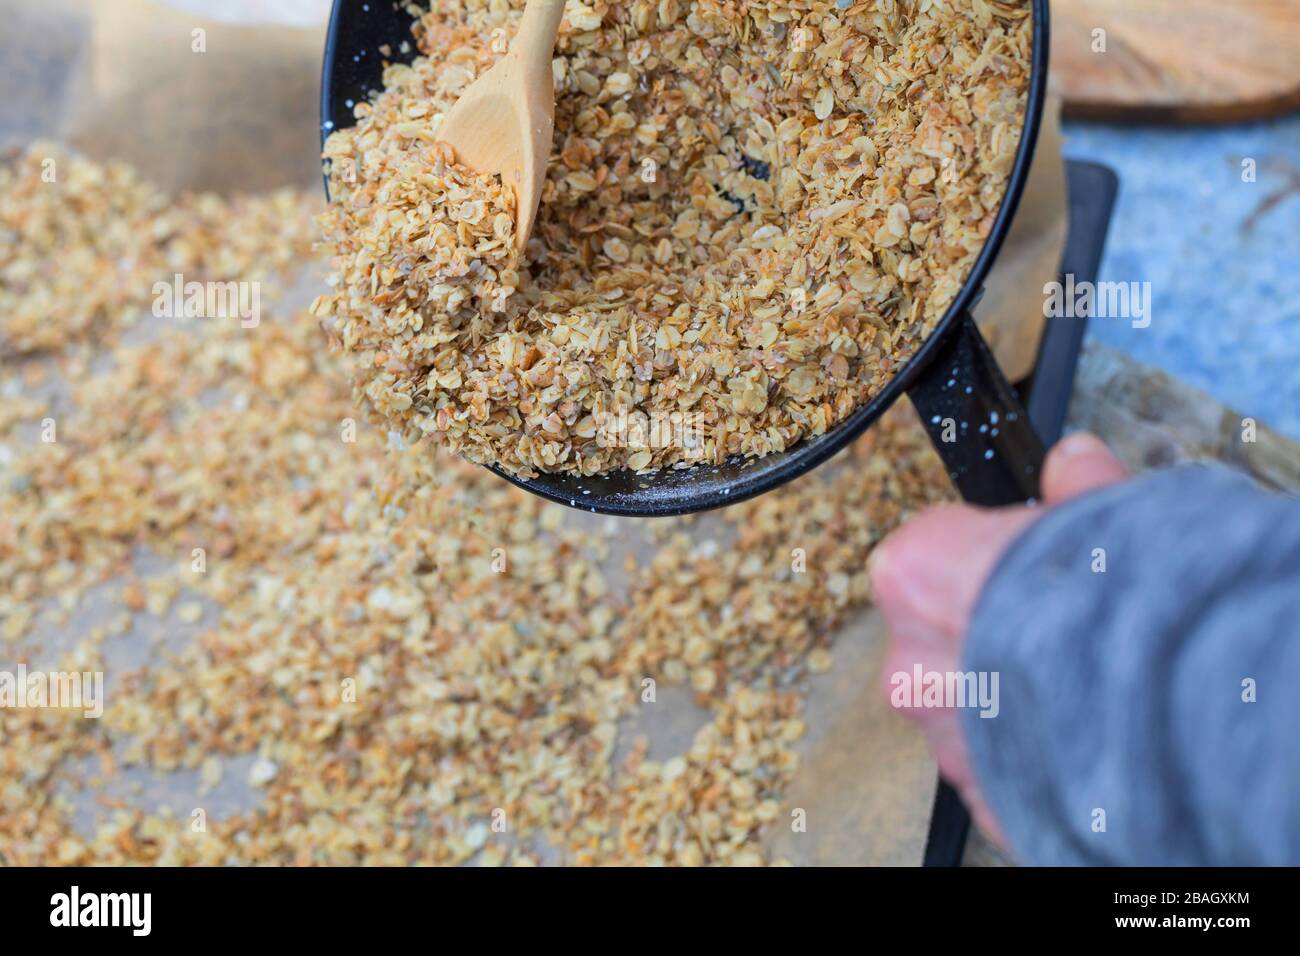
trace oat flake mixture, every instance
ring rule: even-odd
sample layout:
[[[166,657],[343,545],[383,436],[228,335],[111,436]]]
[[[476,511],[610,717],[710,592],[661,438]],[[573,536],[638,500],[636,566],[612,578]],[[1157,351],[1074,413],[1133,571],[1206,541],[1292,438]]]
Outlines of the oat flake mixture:
[[[719,513],[717,532],[678,518],[650,521],[651,553],[615,581],[607,554],[627,525],[598,522],[527,494],[447,453],[385,453],[388,436],[357,421],[339,357],[321,349],[318,322],[306,313],[266,314],[255,329],[224,319],[163,320],[150,315],[151,284],[182,261],[209,264],[218,280],[240,279],[257,262],[293,262],[308,241],[314,195],[232,200],[164,196],[123,168],[90,164],[42,143],[0,165],[0,236],[22,240],[2,244],[0,331],[25,347],[0,352],[0,666],[105,672],[103,718],[48,708],[0,708],[0,865],[124,864],[764,863],[763,829],[790,812],[780,802],[796,766],[808,672],[829,668],[833,630],[867,599],[865,563],[871,547],[911,510],[947,494],[945,474],[916,423],[886,419],[848,453],[853,460]],[[706,716],[683,750],[656,760],[626,732],[648,679],[689,687]],[[232,787],[252,793],[248,806],[218,811],[214,793]],[[195,780],[198,793],[164,798],[158,780]],[[81,270],[80,289],[46,264],[54,253]],[[43,161],[58,156],[58,181],[42,181]],[[190,232],[195,207],[219,211]],[[57,441],[41,440],[45,420],[57,424]],[[792,571],[793,548],[807,566]]]
[[[511,472],[645,470],[778,452],[841,421],[892,377],[950,305],[990,230],[1019,144],[1031,43],[1029,4],[988,0],[621,1],[567,4],[554,61],[556,116],[554,148],[536,227],[522,262],[510,255],[500,184],[474,181],[436,157],[437,124],[462,90],[495,61],[493,36],[512,36],[524,0],[462,0],[435,4],[415,30],[421,58],[386,70],[384,93],[357,108],[357,125],[329,137],[332,202],[323,224],[334,258],[334,291],[313,306],[352,358],[355,393],[378,420],[408,436],[433,435],[474,462],[497,463]],[[660,422],[675,413],[691,416],[703,447],[619,441],[607,425],[635,413]]]

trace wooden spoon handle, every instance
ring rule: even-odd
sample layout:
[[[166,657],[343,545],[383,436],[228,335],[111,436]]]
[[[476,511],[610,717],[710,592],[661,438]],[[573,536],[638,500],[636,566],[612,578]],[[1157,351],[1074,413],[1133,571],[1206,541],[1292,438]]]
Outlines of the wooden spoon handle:
[[[518,55],[523,62],[532,66],[539,66],[544,63],[549,71],[560,22],[564,14],[565,0],[528,0],[519,28],[511,48],[512,52]]]

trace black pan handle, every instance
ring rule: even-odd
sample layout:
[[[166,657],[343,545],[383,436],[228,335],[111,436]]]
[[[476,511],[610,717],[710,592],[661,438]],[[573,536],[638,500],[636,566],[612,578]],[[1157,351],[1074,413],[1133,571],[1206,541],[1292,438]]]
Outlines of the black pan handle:
[[[1035,500],[1039,494],[1039,475],[1046,451],[1017,395],[1007,381],[969,312],[962,317],[941,350],[907,392],[951,478],[965,501],[976,505],[997,506]]]
[[[938,354],[907,392],[955,486],[967,502],[985,506],[1008,505],[1038,498],[1039,478],[1046,451],[1015,391],[1010,387],[970,313],[965,313]],[[924,866],[958,866],[961,860],[971,820],[954,789],[940,779],[932,811],[930,829],[923,860]]]

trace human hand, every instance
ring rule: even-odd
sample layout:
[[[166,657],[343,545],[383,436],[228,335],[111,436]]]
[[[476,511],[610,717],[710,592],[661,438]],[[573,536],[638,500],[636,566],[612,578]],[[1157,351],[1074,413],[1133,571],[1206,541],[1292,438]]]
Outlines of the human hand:
[[[869,560],[869,574],[876,604],[884,614],[890,630],[883,675],[888,695],[893,674],[909,673],[919,664],[923,671],[946,674],[959,671],[966,631],[983,587],[1006,549],[1044,510],[1076,496],[1128,478],[1130,474],[1098,438],[1089,434],[1076,434],[1057,444],[1048,455],[1041,478],[1042,500],[1038,506],[1019,505],[993,509],[957,504],[935,507],[910,520],[879,545]],[[1005,844],[1001,829],[984,800],[974,777],[956,708],[903,708],[901,712],[921,726],[942,774],[960,794],[978,825],[999,843]]]

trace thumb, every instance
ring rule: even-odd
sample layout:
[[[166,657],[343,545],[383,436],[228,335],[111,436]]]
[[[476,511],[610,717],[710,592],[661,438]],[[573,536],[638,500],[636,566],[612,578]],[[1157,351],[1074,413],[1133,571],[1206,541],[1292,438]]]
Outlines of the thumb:
[[[1044,464],[1041,483],[1044,502],[1050,505],[1056,504],[1082,494],[1100,489],[1128,478],[1131,474],[1098,437],[1088,433],[1079,433],[1068,437],[1051,449]]]

